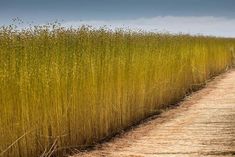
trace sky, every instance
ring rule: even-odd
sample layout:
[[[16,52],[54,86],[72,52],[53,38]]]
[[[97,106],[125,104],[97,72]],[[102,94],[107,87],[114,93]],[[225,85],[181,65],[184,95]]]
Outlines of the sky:
[[[100,27],[105,26],[114,29],[118,27],[127,28],[135,30],[157,31],[164,32],[198,34],[231,37],[235,37],[235,11],[235,0],[0,0],[0,26],[13,23],[12,19],[18,17],[24,21],[24,26],[30,23],[41,24],[58,20],[63,26],[68,27],[72,26],[77,27],[83,24],[91,25],[94,27]]]

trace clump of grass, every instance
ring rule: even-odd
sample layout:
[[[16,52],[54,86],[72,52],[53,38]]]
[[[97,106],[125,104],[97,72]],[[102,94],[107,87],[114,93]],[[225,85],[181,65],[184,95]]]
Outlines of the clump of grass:
[[[21,31],[17,31],[12,27],[1,27],[0,33],[0,156],[21,156],[25,157],[40,156],[51,156],[51,154],[64,155],[69,148],[81,148],[89,145],[119,130],[127,127],[151,114],[156,112],[163,107],[180,99],[187,93],[191,91],[194,87],[203,83],[212,76],[222,72],[232,65],[233,51],[231,51],[235,46],[235,39],[198,36],[162,34],[143,32],[135,32],[119,30],[111,31],[103,29],[95,30],[85,27],[77,29],[67,29],[59,27],[50,28],[45,26]]]

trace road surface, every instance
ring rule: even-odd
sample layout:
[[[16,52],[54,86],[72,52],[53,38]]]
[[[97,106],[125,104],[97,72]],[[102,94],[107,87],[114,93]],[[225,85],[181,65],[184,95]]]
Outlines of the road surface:
[[[150,120],[119,136],[114,138],[107,142],[96,146],[93,151],[83,152],[76,155],[73,157],[159,157],[174,156],[178,157],[191,156],[220,156],[218,157],[227,156],[235,156],[235,70],[231,70],[217,77],[201,90],[192,94],[182,101],[178,107],[169,110],[160,115],[154,117]]]

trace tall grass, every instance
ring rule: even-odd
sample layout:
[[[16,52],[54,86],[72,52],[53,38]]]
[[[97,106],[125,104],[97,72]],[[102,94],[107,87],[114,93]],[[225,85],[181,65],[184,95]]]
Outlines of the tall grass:
[[[21,157],[48,156],[52,154],[65,155],[66,150],[90,145],[156,112],[168,104],[176,102],[188,93],[202,84],[212,76],[221,73],[232,64],[232,57],[235,46],[235,39],[182,35],[175,35],[125,31],[119,30],[114,32],[102,29],[94,30],[84,27],[77,29],[71,29],[39,27],[18,32],[10,27],[1,27],[0,32],[0,156],[9,157]]]

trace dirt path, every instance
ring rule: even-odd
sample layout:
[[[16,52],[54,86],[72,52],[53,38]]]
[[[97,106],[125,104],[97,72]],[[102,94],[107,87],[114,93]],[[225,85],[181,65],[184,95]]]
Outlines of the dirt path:
[[[118,137],[114,138],[110,141],[101,145],[98,145],[94,150],[87,153],[82,153],[73,157],[78,157],[82,156],[87,157],[102,157],[100,156],[109,157],[142,157],[175,156],[179,157],[186,156],[235,156],[235,70],[232,70],[218,77],[207,85],[207,87],[187,97],[185,101],[181,102],[179,106],[160,115],[155,117],[154,119],[140,125],[134,129]]]

